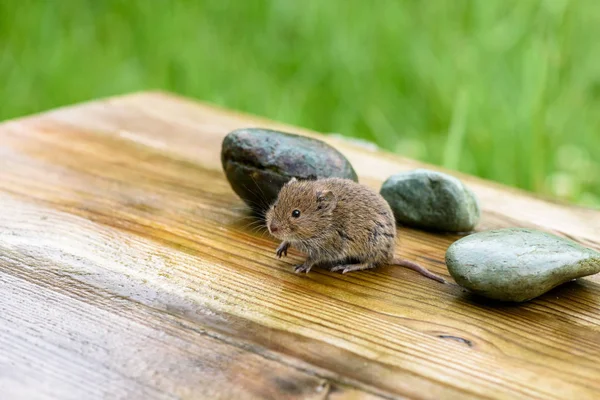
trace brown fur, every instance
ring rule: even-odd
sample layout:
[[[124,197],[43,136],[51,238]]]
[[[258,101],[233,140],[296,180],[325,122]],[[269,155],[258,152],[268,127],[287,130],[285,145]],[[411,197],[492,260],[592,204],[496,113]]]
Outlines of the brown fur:
[[[305,263],[296,267],[295,272],[309,272],[314,265],[343,273],[372,268],[382,265],[400,265],[413,269],[430,278],[442,282],[446,281],[417,264],[394,258],[396,227],[394,216],[387,202],[376,192],[367,187],[346,179],[330,178],[313,181],[300,181],[293,179],[282,188],[275,203],[268,211],[266,217],[267,226],[272,235],[283,241],[276,251],[278,256],[287,255],[287,250],[291,245],[308,254]],[[292,217],[293,210],[298,210],[301,214],[296,218]]]

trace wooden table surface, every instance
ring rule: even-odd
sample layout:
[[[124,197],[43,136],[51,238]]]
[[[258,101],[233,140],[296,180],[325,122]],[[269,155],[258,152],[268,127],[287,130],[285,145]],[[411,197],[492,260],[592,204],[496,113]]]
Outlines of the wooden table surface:
[[[371,399],[410,398],[437,399],[506,398],[599,399],[600,391],[600,277],[594,276],[564,285],[535,300],[519,306],[488,303],[473,297],[453,283],[443,263],[445,250],[458,237],[400,228],[399,255],[416,261],[451,280],[444,286],[403,268],[391,267],[345,275],[316,270],[307,275],[295,275],[291,267],[303,258],[296,252],[282,261],[273,256],[277,243],[263,231],[253,230],[247,210],[226,181],[219,162],[222,137],[235,128],[252,126],[278,128],[310,135],[314,133],[159,93],[142,93],[69,107],[0,125],[0,389],[2,399],[244,399],[248,398]],[[480,198],[484,214],[478,230],[514,226],[534,227],[565,236],[600,250],[600,212],[548,202],[480,179],[460,175]],[[324,138],[350,158],[362,182],[376,188],[392,173],[424,165],[328,137]]]

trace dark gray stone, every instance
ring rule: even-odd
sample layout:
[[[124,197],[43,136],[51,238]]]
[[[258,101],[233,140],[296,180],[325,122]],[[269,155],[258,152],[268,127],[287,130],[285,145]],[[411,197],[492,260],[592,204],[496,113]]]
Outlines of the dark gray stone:
[[[222,165],[228,180],[236,194],[247,204],[258,213],[264,212],[275,199],[281,187],[293,177],[300,179],[313,179],[335,177],[350,179],[357,182],[357,175],[348,160],[338,151],[322,141],[302,136],[270,130],[253,128],[234,130],[226,136],[223,142],[221,156]]]
[[[458,284],[482,296],[501,301],[520,302],[532,299],[567,281],[600,272],[600,253],[563,238],[540,231],[516,228],[480,232],[458,240],[449,247],[446,254],[446,261],[449,272]]]
[[[479,205],[474,193],[455,177],[439,172],[421,169],[391,175],[384,183],[380,191],[381,195],[388,201],[398,222],[405,225],[439,231],[458,232],[465,232],[473,230],[480,217]]]

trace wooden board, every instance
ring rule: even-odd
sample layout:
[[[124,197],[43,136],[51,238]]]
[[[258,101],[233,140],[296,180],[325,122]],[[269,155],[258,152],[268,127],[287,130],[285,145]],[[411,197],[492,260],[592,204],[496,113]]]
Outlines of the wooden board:
[[[173,399],[316,398],[343,399],[595,398],[600,398],[600,280],[596,275],[563,286],[521,307],[482,302],[453,283],[444,286],[397,266],[346,275],[316,270],[305,276],[292,273],[292,266],[303,258],[296,251],[283,261],[273,256],[277,243],[263,231],[254,229],[246,208],[229,187],[220,168],[220,144],[225,134],[235,128],[254,126],[277,128],[309,135],[314,133],[211,107],[161,93],[143,93],[70,107],[0,125],[0,391],[6,399],[157,398]],[[600,211],[553,203],[475,178],[460,175],[480,197],[484,212],[478,229],[518,226],[534,227],[569,237],[600,250]],[[424,164],[326,137],[351,160],[362,181],[376,189],[389,174]],[[445,250],[458,237],[401,228],[400,255],[415,260],[451,280],[443,263]]]

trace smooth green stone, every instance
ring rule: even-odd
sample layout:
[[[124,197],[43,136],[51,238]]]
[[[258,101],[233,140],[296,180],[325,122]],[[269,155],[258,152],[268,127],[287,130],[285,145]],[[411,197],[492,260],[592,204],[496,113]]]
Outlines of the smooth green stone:
[[[394,213],[397,222],[405,225],[432,230],[452,232],[463,232],[472,231],[480,218],[480,211],[478,202],[473,192],[466,187],[459,179],[443,173],[422,169],[394,174],[383,183],[380,193],[388,202]]]
[[[540,231],[516,228],[487,231],[476,233],[458,240],[449,247],[446,253],[446,264],[451,275],[458,284],[482,296],[501,301],[522,302],[539,296],[557,286],[571,280],[600,272],[600,253],[569,240]]]
[[[358,178],[349,161],[336,149],[321,141],[307,137],[265,129],[248,128],[231,131],[223,140],[221,156],[222,165],[228,180],[232,188],[241,199],[258,213],[264,212],[275,200],[282,186],[293,177],[300,179],[315,179],[333,177],[346,178],[357,182]]]

